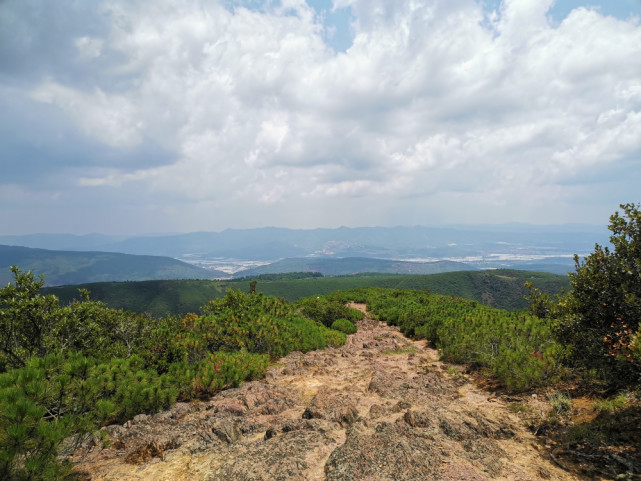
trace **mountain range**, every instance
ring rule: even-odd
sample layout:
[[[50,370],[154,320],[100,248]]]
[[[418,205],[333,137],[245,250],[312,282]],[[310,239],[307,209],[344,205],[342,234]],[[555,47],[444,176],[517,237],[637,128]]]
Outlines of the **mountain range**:
[[[49,284],[152,279],[206,279],[280,272],[317,271],[327,275],[342,275],[363,272],[430,273],[463,270],[507,268],[549,272],[565,275],[574,268],[573,254],[583,255],[591,251],[595,243],[606,244],[608,236],[606,228],[587,225],[538,226],[523,224],[432,227],[370,227],[300,230],[270,227],[253,229],[230,229],[220,232],[202,232],[138,236],[50,234],[35,234],[19,236],[0,236],[0,244],[6,245],[0,253],[0,268],[15,264],[22,268],[45,273]],[[8,268],[0,272],[0,281],[6,280]],[[10,252],[10,246],[22,247]],[[137,257],[118,257],[127,254]]]

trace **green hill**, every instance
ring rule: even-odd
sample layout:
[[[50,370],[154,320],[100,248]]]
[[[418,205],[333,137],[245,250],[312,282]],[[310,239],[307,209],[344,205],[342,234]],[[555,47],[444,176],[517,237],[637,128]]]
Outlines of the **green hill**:
[[[258,291],[270,296],[282,297],[292,302],[304,297],[324,295],[337,290],[344,290],[362,287],[379,287],[409,289],[428,289],[435,293],[458,296],[478,301],[490,306],[510,310],[525,308],[527,304],[523,297],[528,292],[523,285],[528,280],[545,292],[557,293],[570,285],[566,276],[526,271],[498,270],[493,271],[470,271],[425,275],[369,274],[333,277],[314,277],[304,274],[298,279],[291,279],[291,274],[285,274],[282,279],[272,275],[249,277],[238,280],[218,281],[196,280],[175,280],[99,283],[48,288],[44,291],[57,295],[64,304],[77,297],[79,288],[89,289],[92,298],[104,301],[108,306],[139,312],[149,312],[156,316],[197,312],[208,300],[223,297],[229,289],[249,290],[249,280],[256,278]]]
[[[4,285],[14,279],[8,267],[15,264],[25,271],[30,270],[37,274],[44,273],[46,285],[79,284],[93,282],[122,281],[133,281],[155,279],[209,279],[227,276],[222,272],[203,269],[168,257],[135,255],[105,252],[60,251],[0,245],[0,284]]]

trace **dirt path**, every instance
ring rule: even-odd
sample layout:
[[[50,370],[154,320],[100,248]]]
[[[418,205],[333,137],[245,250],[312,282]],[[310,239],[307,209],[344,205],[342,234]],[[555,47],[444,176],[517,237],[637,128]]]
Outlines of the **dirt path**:
[[[454,368],[443,365],[424,341],[410,341],[394,328],[366,317],[343,348],[307,353],[292,353],[270,369],[264,381],[247,383],[240,388],[226,391],[205,402],[190,404],[179,403],[169,411],[152,416],[139,415],[125,426],[108,426],[109,438],[89,441],[74,457],[78,479],[111,480],[396,480],[572,480],[581,479],[562,470],[544,453],[536,449],[536,440],[502,402],[479,390]]]

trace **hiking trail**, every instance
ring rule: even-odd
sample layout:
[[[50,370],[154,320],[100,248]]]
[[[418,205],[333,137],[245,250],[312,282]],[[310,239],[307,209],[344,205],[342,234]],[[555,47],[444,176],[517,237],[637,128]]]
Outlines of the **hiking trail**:
[[[573,480],[584,479],[561,469],[539,445],[537,440],[503,401],[476,387],[457,367],[440,362],[437,351],[429,347],[426,341],[412,341],[395,329],[368,316],[358,323],[358,333],[349,336],[345,346],[307,353],[293,352],[272,366],[263,380],[245,383],[242,387],[224,391],[207,401],[175,404],[170,410],[149,416],[140,414],[124,425],[106,426],[107,437],[94,436],[72,455],[77,480],[266,480],[388,481],[417,480]],[[363,304],[352,304],[357,308],[367,313]]]

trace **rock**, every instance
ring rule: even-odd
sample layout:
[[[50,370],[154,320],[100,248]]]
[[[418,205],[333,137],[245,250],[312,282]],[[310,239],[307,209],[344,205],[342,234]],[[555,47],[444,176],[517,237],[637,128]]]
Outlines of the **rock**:
[[[184,418],[188,414],[192,412],[192,407],[188,404],[183,402],[179,402],[174,405],[170,410],[172,418],[178,420]]]
[[[418,411],[408,410],[404,415],[403,420],[409,425],[413,427],[426,428],[431,426],[431,414],[426,411]]]
[[[155,457],[164,458],[164,453],[168,450],[178,448],[178,445],[174,439],[168,438],[161,439],[151,440],[129,451],[125,458],[125,462],[132,464],[140,464],[148,461]]]
[[[306,481],[310,478],[307,473],[311,462],[318,462],[310,451],[310,446],[321,446],[326,453],[323,458],[334,448],[335,441],[319,431],[302,429],[288,432],[281,435],[268,438],[262,442],[245,445],[234,445],[235,455],[226,459],[223,463],[216,467],[207,479],[216,480],[286,481]]]
[[[233,399],[224,399],[214,405],[214,409],[216,413],[225,413],[230,414],[234,416],[241,416],[247,411],[247,407],[243,404],[237,400]]]
[[[269,439],[278,435],[291,432],[305,430],[319,431],[319,432],[324,433],[330,429],[330,428],[327,422],[323,420],[313,419],[296,419],[294,420],[289,420],[270,426],[266,431],[264,439]]]
[[[391,374],[385,371],[376,370],[373,374],[370,382],[368,386],[368,391],[381,395],[385,395],[390,389],[393,384],[393,378]]]
[[[237,424],[230,420],[226,419],[217,422],[212,428],[212,432],[223,442],[227,444],[231,444],[236,442],[240,439],[241,435],[240,431]]]
[[[370,405],[369,416],[372,419],[376,419],[386,414],[386,410],[385,407],[380,404],[375,403],[371,407]]]
[[[410,408],[411,407],[411,403],[407,401],[403,400],[401,400],[394,406],[393,411],[397,413]]]
[[[118,425],[110,425],[103,428],[108,434],[111,438],[119,437],[119,436],[123,435],[126,431],[122,426]]]
[[[332,452],[325,466],[326,481],[353,481],[362,480],[393,481],[401,480],[408,481],[423,481],[429,479],[439,479],[439,469],[441,463],[439,450],[433,443],[426,439],[414,436],[412,432],[402,424],[380,423],[373,434],[356,430],[352,431],[344,444]]]
[[[262,414],[269,414],[271,415],[278,414],[288,409],[290,406],[285,400],[281,399],[277,399],[275,400],[271,400],[266,403],[258,409],[257,408],[257,413]]]
[[[348,425],[356,421],[358,417],[358,412],[353,403],[349,400],[349,396],[345,393],[325,388],[319,390],[305,410],[302,416],[305,419],[314,419],[312,418],[324,419]]]
[[[459,463],[449,463],[444,468],[442,474],[444,480],[453,481],[488,481],[487,477],[477,472],[471,465]]]
[[[538,469],[538,474],[541,478],[542,479],[551,479],[552,477],[551,473],[549,469],[543,466],[539,466]]]
[[[136,415],[133,419],[133,423],[135,424],[139,424],[146,421],[149,417],[148,415],[144,414],[138,414],[140,415]]]
[[[160,423],[164,423],[172,419],[172,413],[169,411],[166,411],[155,414],[153,417],[152,415],[153,422]]]

